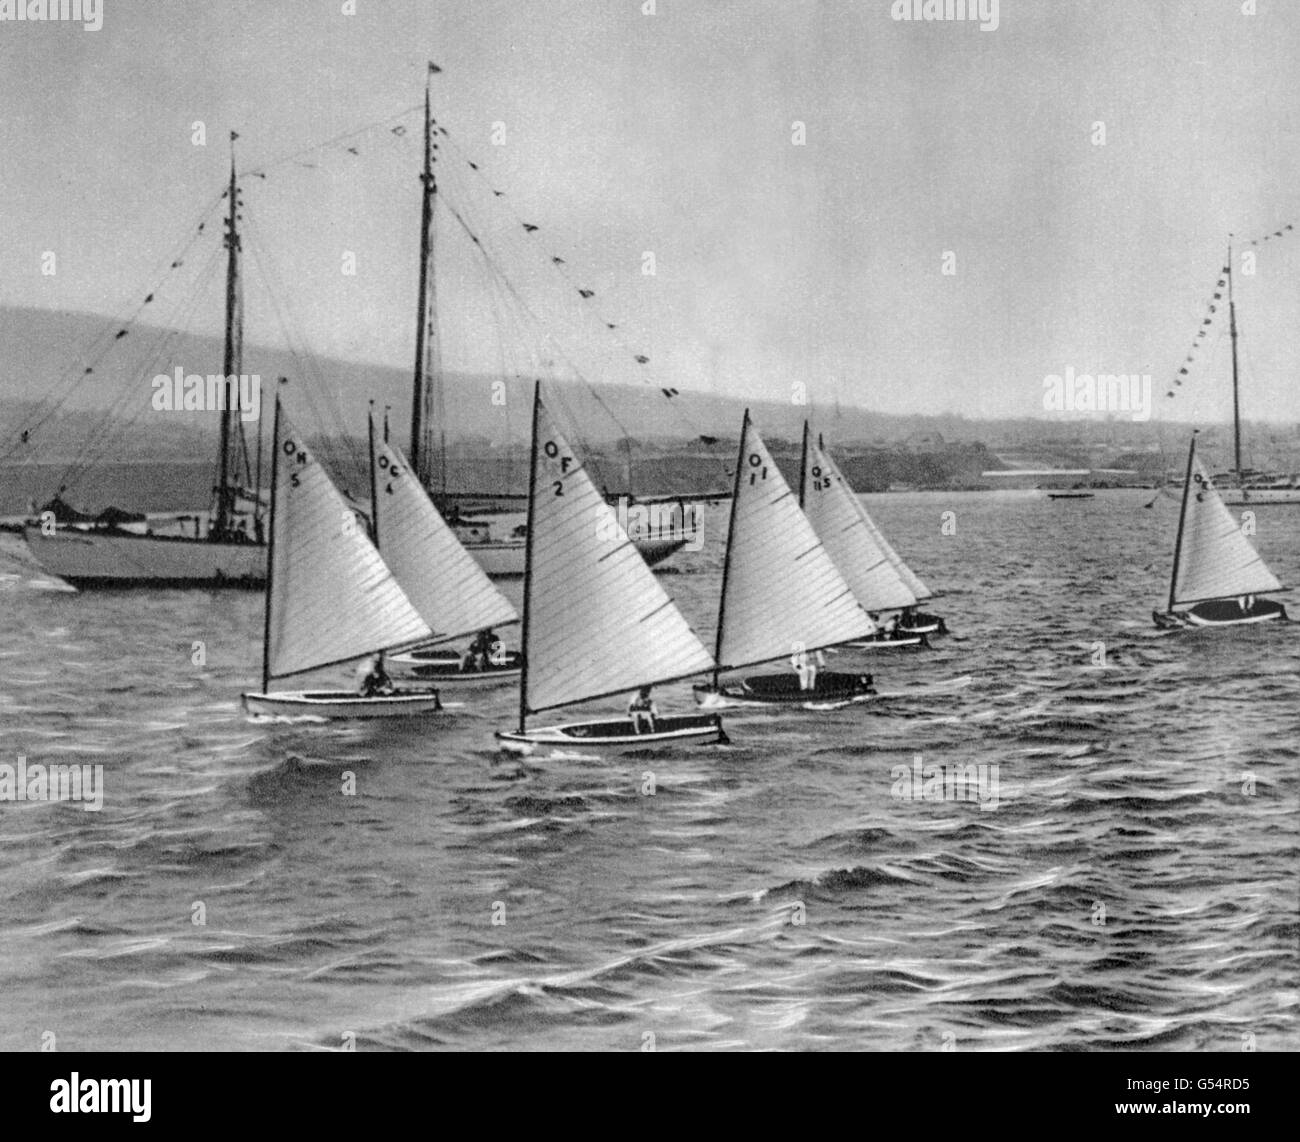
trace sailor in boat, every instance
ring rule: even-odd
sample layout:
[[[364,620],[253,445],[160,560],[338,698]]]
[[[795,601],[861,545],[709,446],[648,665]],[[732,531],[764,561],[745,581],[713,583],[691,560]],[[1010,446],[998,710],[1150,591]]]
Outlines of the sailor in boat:
[[[479,632],[465,654],[461,668],[463,672],[485,672],[492,666],[505,665],[506,659],[504,644],[493,629],[489,628]]]
[[[791,656],[792,666],[799,677],[801,690],[811,691],[816,689],[816,681],[819,668],[825,665],[825,659],[823,653],[818,649],[811,657],[805,650],[799,650]]]
[[[628,711],[634,733],[655,732],[656,720],[658,716],[657,708],[651,695],[652,686],[643,686],[637,694],[629,701]]]
[[[359,692],[362,697],[386,696],[395,693],[396,688],[385,670],[382,652],[363,662],[358,669],[359,683]]]

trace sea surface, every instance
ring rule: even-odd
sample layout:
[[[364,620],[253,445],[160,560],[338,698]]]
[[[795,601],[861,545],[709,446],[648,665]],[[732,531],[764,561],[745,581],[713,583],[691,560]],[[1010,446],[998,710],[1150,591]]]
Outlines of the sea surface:
[[[262,605],[259,594],[182,591],[66,594],[50,591],[13,536],[0,543],[0,762],[103,764],[104,806],[0,801],[0,1049],[38,1049],[51,1033],[59,1049],[650,1049],[1267,1050],[1300,1048],[1300,627],[1279,625],[1231,632],[1160,634],[1149,617],[1166,592],[1177,503],[1144,491],[1108,491],[1091,500],[1051,501],[1031,492],[868,496],[875,518],[932,588],[953,633],[927,650],[833,656],[832,665],[873,671],[881,699],[833,713],[729,715],[730,745],[617,759],[575,755],[520,764],[498,758],[491,734],[515,719],[514,690],[448,696],[466,704],[441,719],[398,725],[249,724],[238,694],[259,682]],[[726,512],[706,514],[704,550],[677,556],[662,579],[702,636],[713,632]],[[1258,508],[1258,548],[1285,583],[1300,582],[1300,507]],[[915,767],[984,766],[986,799],[918,799]],[[656,691],[661,710],[691,705],[685,684]]]

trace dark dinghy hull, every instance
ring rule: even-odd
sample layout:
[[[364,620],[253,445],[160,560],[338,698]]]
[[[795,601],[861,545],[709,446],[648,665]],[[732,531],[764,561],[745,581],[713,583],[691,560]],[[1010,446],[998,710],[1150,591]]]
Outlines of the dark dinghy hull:
[[[526,757],[541,750],[563,751],[577,748],[594,748],[604,752],[618,753],[670,745],[726,744],[727,740],[719,715],[693,715],[658,717],[653,731],[636,732],[630,719],[626,717],[560,724],[517,731],[498,731],[495,736],[502,752]]]
[[[876,695],[871,674],[819,671],[812,689],[804,689],[797,674],[758,675],[720,686],[698,685],[694,688],[697,704],[708,709],[740,706],[751,707],[820,710],[835,709],[869,700]]]
[[[1209,600],[1187,608],[1168,612],[1153,612],[1152,616],[1156,626],[1162,629],[1192,629],[1247,625],[1276,620],[1290,621],[1283,603],[1272,600],[1247,596],[1241,599]]]
[[[522,674],[523,655],[516,651],[509,651],[500,665],[491,663],[483,670],[465,668],[462,656],[456,652],[415,650],[410,652],[388,656],[387,663],[401,677],[434,682],[441,686],[466,687],[483,687],[503,685],[518,681]]]

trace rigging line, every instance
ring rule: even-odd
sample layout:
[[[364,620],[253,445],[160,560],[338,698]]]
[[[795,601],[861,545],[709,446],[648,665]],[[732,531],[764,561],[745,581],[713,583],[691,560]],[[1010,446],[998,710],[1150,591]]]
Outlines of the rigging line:
[[[626,434],[626,429],[612,411],[597,388],[585,375],[557,337],[551,336],[547,343],[555,348],[573,371],[588,389],[594,399],[616,425]],[[479,246],[487,263],[495,275],[499,278],[510,295],[540,329],[542,322],[511,282],[496,265],[494,260],[480,242],[475,244]],[[444,203],[448,211],[462,228],[473,239],[474,234],[460,214],[450,204]]]
[[[423,113],[423,103],[411,106],[400,112],[386,118],[372,121],[366,125],[348,130],[330,138],[309,145],[297,151],[286,153],[255,166],[245,168],[244,176],[259,176],[305,156],[336,146],[340,143],[360,136],[382,127],[389,128],[415,113]]]
[[[158,364],[169,354],[180,339],[189,336],[194,315],[209,298],[202,288],[197,288],[190,299],[187,311],[177,315],[177,325],[159,330],[157,338],[148,343],[139,368],[132,370],[127,381],[107,411],[90,430],[77,455],[60,478],[60,483],[74,486],[106,455],[115,448],[127,432],[136,425],[151,405],[151,400],[139,405],[135,414],[125,419],[119,419],[119,413],[134,398],[139,397],[139,389],[132,383],[156,374]],[[208,293],[212,292],[216,277],[215,271],[221,252],[219,248],[213,250],[198,280],[206,284]]]
[[[261,237],[257,227],[246,226],[250,248],[256,268],[263,278],[271,308],[285,343],[286,350],[301,370],[308,383],[297,390],[308,407],[318,427],[327,427],[342,441],[353,465],[359,470],[369,465],[359,444],[348,432],[344,418],[330,388],[324,382],[324,372],[317,357],[312,353],[294,317],[273,253]],[[323,394],[328,416],[322,414],[317,398]]]
[[[117,333],[124,328],[130,330],[137,324],[141,313],[162,289],[169,277],[178,269],[194,246],[203,236],[203,231],[224,197],[224,193],[214,198],[200,218],[199,228],[191,228],[190,238],[166,260],[166,267],[152,277],[153,285],[145,294],[146,300],[140,302],[126,317],[114,316],[75,354],[70,364],[60,369],[61,379],[55,382],[55,391],[36,406],[21,425],[29,438],[59,412],[84,381],[87,367],[93,372],[114,348],[119,340]],[[17,445],[4,452],[3,461],[9,461],[19,450]],[[21,432],[17,438],[22,446]]]
[[[92,428],[60,481],[73,485],[120,441],[128,429],[135,425],[144,411],[142,406],[134,416],[124,421],[119,419],[119,413],[138,392],[133,383],[155,371],[158,363],[171,349],[179,338],[188,333],[194,315],[205,296],[200,287],[191,295],[188,311],[177,315],[177,325],[158,329],[156,339],[147,343],[139,367],[130,371],[127,380],[105,413]],[[200,282],[206,281],[210,291],[213,272],[221,250],[214,250],[200,277]]]
[[[616,341],[630,359],[636,360],[641,356],[605,317],[597,306],[584,302],[582,309],[587,320],[598,322],[601,335]],[[443,127],[442,134],[447,143],[470,168],[477,177],[492,193],[495,201],[497,194],[478,164],[474,162]],[[568,298],[581,288],[573,277],[552,256],[543,258],[551,272],[557,273],[569,288]],[[665,395],[665,400],[671,407],[680,424],[693,436],[701,435],[699,428],[671,398]],[[509,232],[519,241],[517,234],[532,224],[525,222],[511,204],[507,204],[506,209],[517,224]],[[639,376],[634,383],[663,391],[664,386],[647,377]],[[541,257],[533,243],[529,243],[531,255]],[[444,169],[460,174],[457,168],[444,165]],[[476,229],[471,232],[471,237],[480,232]]]

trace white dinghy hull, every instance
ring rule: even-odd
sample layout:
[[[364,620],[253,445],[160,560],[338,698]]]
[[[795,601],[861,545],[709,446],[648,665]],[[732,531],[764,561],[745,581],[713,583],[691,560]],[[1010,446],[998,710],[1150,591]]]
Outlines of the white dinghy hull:
[[[243,707],[249,715],[280,717],[312,717],[324,719],[367,719],[424,716],[443,712],[443,707],[437,691],[399,691],[393,694],[364,697],[350,691],[287,691],[268,693],[246,693],[242,695]]]
[[[653,731],[636,732],[630,719],[626,717],[577,722],[528,729],[524,731],[500,731],[495,735],[502,751],[514,755],[527,756],[546,749],[562,751],[583,747],[599,749],[602,753],[617,753],[669,745],[725,744],[728,740],[717,714],[658,717]]]

